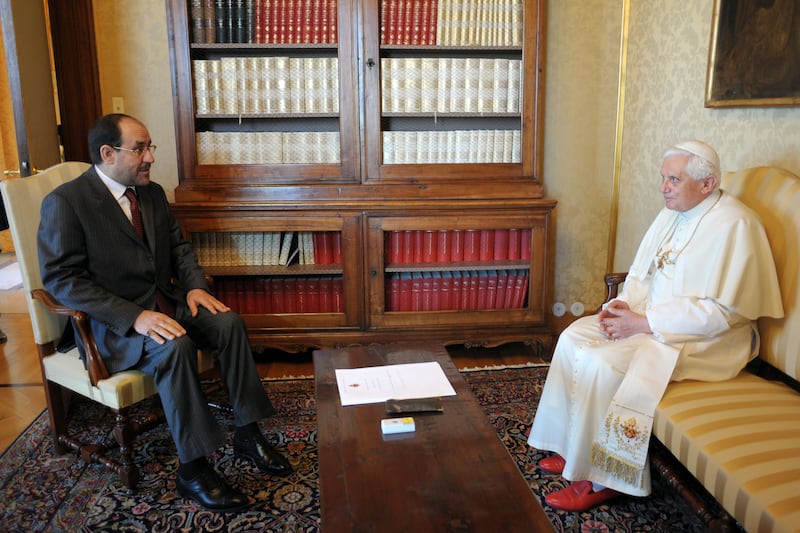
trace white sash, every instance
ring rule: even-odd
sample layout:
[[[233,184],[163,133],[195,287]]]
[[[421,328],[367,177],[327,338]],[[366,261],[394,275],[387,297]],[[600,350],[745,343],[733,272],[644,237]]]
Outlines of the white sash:
[[[663,395],[676,364],[680,348],[666,344],[651,338],[637,349],[622,381],[613,398],[592,448],[592,464],[629,484],[641,485],[652,428],[654,412]]]

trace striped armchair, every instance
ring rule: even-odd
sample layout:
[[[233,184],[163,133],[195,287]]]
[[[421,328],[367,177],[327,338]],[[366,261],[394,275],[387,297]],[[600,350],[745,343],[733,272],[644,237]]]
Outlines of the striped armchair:
[[[782,169],[771,167],[760,167],[724,174],[721,187],[738,197],[759,214],[765,227],[776,263],[786,316],[781,319],[761,319],[759,326],[761,337],[760,355],[754,364],[731,380],[720,382],[683,381],[670,384],[655,414],[653,434],[663,447],[654,442],[653,464],[690,500],[701,501],[670,469],[670,460],[676,459],[747,532],[800,532],[800,390],[797,382],[800,370],[800,178]],[[723,530],[735,527],[728,516],[719,521],[706,514],[707,521],[717,529]],[[657,452],[666,448],[673,457]]]

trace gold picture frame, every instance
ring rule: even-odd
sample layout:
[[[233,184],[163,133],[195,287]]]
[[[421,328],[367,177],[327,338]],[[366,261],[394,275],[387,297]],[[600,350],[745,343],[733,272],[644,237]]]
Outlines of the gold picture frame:
[[[714,4],[706,81],[705,107],[790,106],[800,105],[800,0],[714,0]]]

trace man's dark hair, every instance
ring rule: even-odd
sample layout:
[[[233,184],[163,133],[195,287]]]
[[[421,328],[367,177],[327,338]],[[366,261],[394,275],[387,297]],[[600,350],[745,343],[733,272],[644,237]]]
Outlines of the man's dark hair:
[[[123,119],[129,118],[135,120],[128,115],[118,113],[105,115],[96,120],[89,130],[88,137],[88,145],[91,159],[93,164],[97,164],[102,163],[102,158],[100,152],[100,147],[107,144],[113,147],[120,146],[121,142],[121,132],[119,124]]]

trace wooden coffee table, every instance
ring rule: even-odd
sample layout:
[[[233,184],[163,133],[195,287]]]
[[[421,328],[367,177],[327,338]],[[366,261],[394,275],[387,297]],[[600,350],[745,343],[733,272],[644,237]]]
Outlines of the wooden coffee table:
[[[552,526],[524,478],[443,346],[430,343],[404,343],[315,351],[313,355],[317,406],[322,526],[324,533],[363,531],[391,532],[454,531],[553,531]],[[438,361],[458,395],[443,398],[444,413],[414,414],[416,432],[402,435],[382,436],[379,420],[387,417],[384,403],[341,407],[334,369],[423,362]]]

